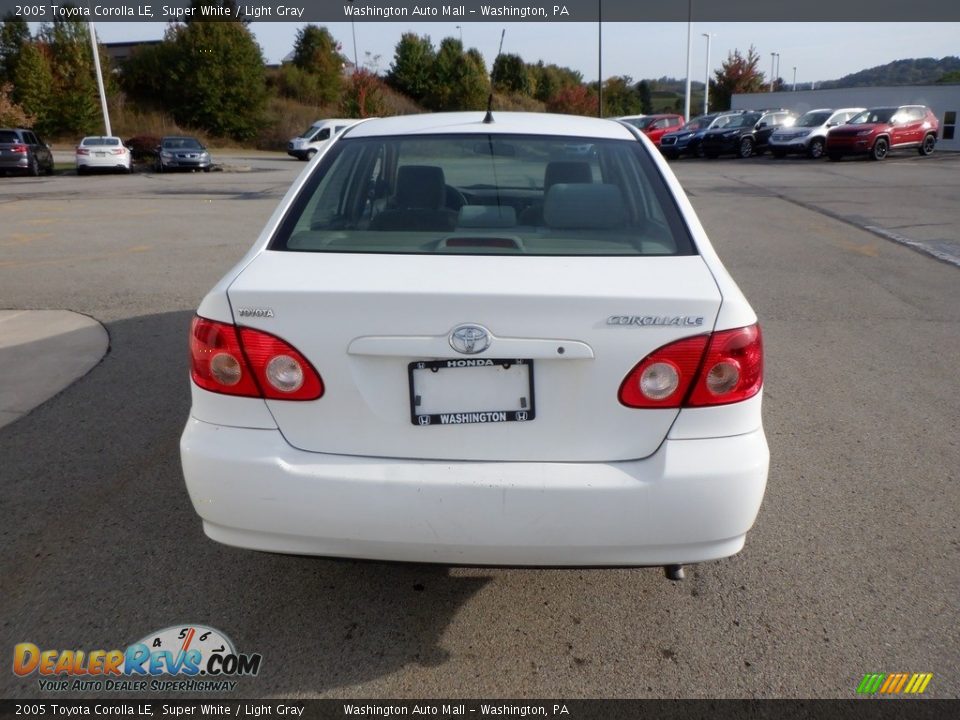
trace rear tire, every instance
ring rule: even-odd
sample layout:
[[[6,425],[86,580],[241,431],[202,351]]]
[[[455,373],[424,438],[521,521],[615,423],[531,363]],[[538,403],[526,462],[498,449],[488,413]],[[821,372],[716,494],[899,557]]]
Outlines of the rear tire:
[[[875,142],[870,154],[870,158],[876,161],[880,161],[885,159],[889,151],[889,142],[884,138],[878,138]]]
[[[738,158],[745,159],[751,157],[754,153],[754,143],[753,139],[749,137],[746,137],[741,139],[738,149]]]
[[[923,141],[918,149],[918,153],[922,156],[928,156],[934,153],[936,142],[936,137],[933,133],[929,133],[925,137]]]
[[[815,137],[810,143],[807,150],[808,156],[813,159],[820,159],[824,154],[824,140]]]
[[[35,156],[32,156],[29,161],[28,168],[28,174],[32,177],[38,177],[40,173],[39,170],[39,164]]]

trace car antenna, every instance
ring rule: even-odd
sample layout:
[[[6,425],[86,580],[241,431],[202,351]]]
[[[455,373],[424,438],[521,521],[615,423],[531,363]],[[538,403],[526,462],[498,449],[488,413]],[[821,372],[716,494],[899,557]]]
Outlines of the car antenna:
[[[486,114],[482,122],[485,124],[490,124],[494,122],[494,119],[492,114],[493,92],[493,83],[491,78],[491,85],[488,97],[487,110]],[[502,31],[500,42],[497,55],[494,61],[494,65],[502,52],[502,48],[505,35],[505,27]]]

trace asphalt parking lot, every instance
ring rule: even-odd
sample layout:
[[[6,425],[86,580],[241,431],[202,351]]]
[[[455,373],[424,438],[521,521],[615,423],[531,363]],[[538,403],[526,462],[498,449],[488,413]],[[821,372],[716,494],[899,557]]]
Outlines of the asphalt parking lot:
[[[380,564],[255,554],[207,541],[186,494],[179,468],[178,439],[189,410],[186,328],[202,296],[247,249],[303,164],[276,154],[249,153],[219,158],[244,172],[0,179],[0,310],[70,310],[96,318],[109,332],[110,351],[87,375],[25,416],[0,429],[0,543],[1,653],[26,640],[45,648],[122,648],[158,628],[198,622],[225,631],[241,650],[264,655],[259,677],[242,679],[234,697],[763,697],[852,698],[864,673],[933,672],[926,696],[960,698],[960,519],[960,447],[957,369],[960,356],[960,155],[890,157],[888,161],[684,160],[672,164],[725,263],[759,315],[766,342],[765,425],[771,452],[771,474],[764,504],[744,551],[735,558],[694,567],[683,584],[667,582],[659,570],[517,570]],[[0,697],[38,697],[37,678],[23,679],[0,671]],[[0,374],[10,360],[0,346]]]

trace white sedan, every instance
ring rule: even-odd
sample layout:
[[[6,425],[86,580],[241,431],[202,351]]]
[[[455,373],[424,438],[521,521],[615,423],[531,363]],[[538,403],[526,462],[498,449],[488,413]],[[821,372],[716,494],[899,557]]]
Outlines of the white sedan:
[[[181,440],[182,464],[190,496],[208,537],[230,545],[271,552],[453,564],[560,566],[665,566],[674,579],[682,576],[682,564],[727,557],[741,550],[765,494],[769,455],[760,417],[764,364],[757,316],[723,266],[678,182],[654,146],[637,129],[613,120],[538,114],[469,112],[372,119],[347,128],[296,180],[247,255],[204,297],[190,331],[192,409]],[[593,147],[589,156],[569,150],[586,143]]]
[[[131,154],[119,137],[105,136],[90,136],[82,138],[75,151],[77,173],[81,175],[93,170],[111,170],[129,173],[131,169]]]

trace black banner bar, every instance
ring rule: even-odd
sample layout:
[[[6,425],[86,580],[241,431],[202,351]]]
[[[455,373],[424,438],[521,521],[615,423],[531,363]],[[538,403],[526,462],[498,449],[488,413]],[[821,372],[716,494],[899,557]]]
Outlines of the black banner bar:
[[[960,718],[960,700],[934,700],[890,698],[881,700],[493,700],[276,700],[226,700],[218,699],[189,701],[145,699],[99,701],[59,699],[0,701],[0,718],[74,718],[87,716],[166,720],[176,718],[219,717],[243,720],[338,720],[342,718],[435,718],[439,720],[458,720],[462,718],[548,718],[555,720],[943,720]]]
[[[662,22],[666,21],[723,22],[931,22],[960,21],[960,3],[941,0],[912,0],[908,3],[897,0],[805,0],[801,2],[778,2],[770,0],[694,0],[689,4],[680,0],[568,0],[488,2],[476,0],[441,2],[434,0],[264,0],[250,2],[210,0],[206,10],[190,0],[157,0],[149,2],[113,0],[0,0],[0,16],[11,14],[29,21],[42,22],[71,18],[100,22],[160,22],[198,20],[244,20],[256,22],[396,22],[408,24],[442,22],[595,22],[602,17],[603,22]]]

